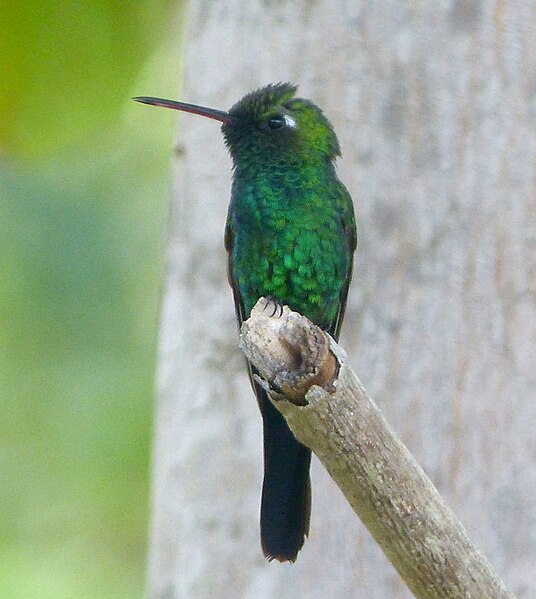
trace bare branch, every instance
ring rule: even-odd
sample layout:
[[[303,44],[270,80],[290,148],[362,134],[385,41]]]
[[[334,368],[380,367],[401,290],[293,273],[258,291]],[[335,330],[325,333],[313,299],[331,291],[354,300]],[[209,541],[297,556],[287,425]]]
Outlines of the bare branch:
[[[270,386],[275,404],[285,417],[297,438],[318,456],[349,502],[415,596],[424,599],[484,598],[488,599],[513,598],[485,558],[471,542],[464,528],[447,506],[431,482],[393,431],[350,367],[344,363],[344,353],[327,335],[305,318],[285,307],[275,311],[272,304],[261,297],[241,331],[241,347]]]

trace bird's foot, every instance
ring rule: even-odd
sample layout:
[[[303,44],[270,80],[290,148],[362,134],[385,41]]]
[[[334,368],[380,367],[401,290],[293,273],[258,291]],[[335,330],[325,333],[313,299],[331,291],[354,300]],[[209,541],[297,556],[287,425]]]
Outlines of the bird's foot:
[[[264,298],[265,302],[263,309],[263,311],[272,310],[270,317],[274,317],[277,313],[277,318],[279,318],[283,315],[283,311],[284,305],[281,301],[276,298],[272,296],[268,296]]]

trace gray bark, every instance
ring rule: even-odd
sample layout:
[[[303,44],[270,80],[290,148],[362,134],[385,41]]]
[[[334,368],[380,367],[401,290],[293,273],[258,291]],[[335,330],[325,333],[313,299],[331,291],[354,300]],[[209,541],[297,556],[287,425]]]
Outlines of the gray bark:
[[[300,84],[300,94],[319,103],[333,123],[344,149],[338,172],[353,195],[359,222],[359,241],[352,288],[341,340],[369,392],[511,590],[521,599],[535,596],[536,530],[536,92],[535,1],[359,2],[271,2],[192,2],[188,21],[182,99],[225,109],[252,88],[285,79]],[[230,185],[230,163],[215,123],[183,115],[177,155],[160,336],[154,478],[154,509],[150,545],[149,594],[151,598],[228,597],[366,597],[372,599],[409,598],[410,594],[322,468],[313,466],[313,508],[311,534],[294,566],[264,562],[258,544],[258,508],[262,471],[260,419],[238,347],[222,237]]]

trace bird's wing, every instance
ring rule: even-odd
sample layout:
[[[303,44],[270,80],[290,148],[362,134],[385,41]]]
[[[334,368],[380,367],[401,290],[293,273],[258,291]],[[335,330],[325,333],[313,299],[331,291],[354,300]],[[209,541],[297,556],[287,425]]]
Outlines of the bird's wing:
[[[340,185],[340,211],[341,215],[343,232],[348,244],[347,249],[349,256],[349,262],[344,284],[341,290],[339,308],[336,318],[330,327],[328,331],[337,342],[338,339],[346,307],[349,286],[352,278],[353,264],[353,254],[357,245],[357,236],[356,223],[353,203],[350,195],[342,183]]]
[[[229,219],[225,228],[224,241],[224,245],[228,255],[227,270],[228,280],[233,292],[233,295],[239,331],[243,321],[249,317],[245,315],[245,310],[243,301],[239,291],[238,284],[233,275],[232,254],[234,235]]]

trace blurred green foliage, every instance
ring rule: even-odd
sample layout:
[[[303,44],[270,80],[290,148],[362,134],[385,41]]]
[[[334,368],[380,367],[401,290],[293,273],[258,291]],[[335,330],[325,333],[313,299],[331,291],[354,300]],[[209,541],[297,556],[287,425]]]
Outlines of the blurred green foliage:
[[[177,96],[180,18],[176,7],[163,0],[24,2],[6,1],[0,4],[0,363],[0,596],[12,599],[130,598],[143,596],[149,497],[149,471],[158,298],[162,268],[173,115],[133,104],[129,96],[147,94]]]

